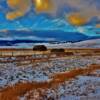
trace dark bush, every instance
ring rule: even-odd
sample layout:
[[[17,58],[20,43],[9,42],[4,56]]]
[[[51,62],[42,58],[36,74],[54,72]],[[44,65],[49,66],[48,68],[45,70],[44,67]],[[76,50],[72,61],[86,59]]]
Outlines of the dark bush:
[[[92,54],[79,54],[84,57],[88,56],[92,56]]]
[[[94,50],[94,53],[100,53],[100,50]]]
[[[74,53],[72,52],[66,52],[66,55],[71,56],[69,55],[74,55]]]
[[[51,53],[64,53],[66,51],[62,48],[60,49],[51,49]]]
[[[47,47],[44,45],[37,45],[33,47],[33,50],[36,51],[47,51]]]

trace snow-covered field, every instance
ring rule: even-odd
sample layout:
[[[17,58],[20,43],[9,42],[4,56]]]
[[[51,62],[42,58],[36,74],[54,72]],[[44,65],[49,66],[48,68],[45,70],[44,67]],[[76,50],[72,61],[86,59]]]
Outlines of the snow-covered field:
[[[28,92],[22,97],[20,97],[20,100],[26,100],[26,98],[30,98],[27,100],[100,100],[100,79],[99,77],[87,76],[79,76],[75,79],[73,79],[69,81],[67,81],[61,84],[56,87],[49,89],[38,89],[32,90]]]
[[[48,47],[49,48],[100,48],[100,39],[93,39],[91,40],[87,40],[73,43],[72,42],[62,43],[58,42],[60,43],[16,43],[15,45],[11,46],[0,46],[0,48],[33,48],[33,46],[38,45],[44,45]]]
[[[16,65],[16,63],[1,63],[0,66],[0,91],[1,91],[5,88],[10,86],[11,87],[18,83],[35,82],[44,82],[52,79],[52,75],[62,72],[68,72],[73,69],[81,68],[85,68],[90,65],[93,64],[99,64],[100,66],[100,58],[99,56],[83,57],[75,56],[73,57],[67,57],[55,59],[53,59],[50,61],[43,62],[39,62],[27,65],[19,66]],[[49,89],[33,89],[30,91],[29,91],[22,96],[17,97],[20,98],[17,100],[100,100],[100,70],[96,70],[98,71],[93,72],[87,76],[79,76],[74,79],[67,81],[64,82],[58,85],[56,86],[58,87],[53,87]]]
[[[35,63],[35,65],[30,64],[30,65],[17,66],[15,63],[1,64],[0,65],[0,86],[1,88],[6,86],[15,84],[15,83],[27,81],[30,82],[35,81],[42,82],[40,81],[45,81],[50,78],[49,77],[49,76],[55,73],[63,72],[68,71],[72,69],[79,68],[77,67],[82,67],[82,68],[92,64],[100,64],[100,60],[99,57],[88,57],[84,59],[85,58],[75,57],[74,58],[70,58],[56,59],[55,61],[55,59],[50,62],[45,62]]]
[[[43,44],[45,45],[49,48],[60,48],[58,47],[63,48],[100,48],[100,39],[96,39],[92,40],[87,40],[79,42],[71,43],[72,42],[66,43],[60,43],[58,44],[59,43],[55,44]]]

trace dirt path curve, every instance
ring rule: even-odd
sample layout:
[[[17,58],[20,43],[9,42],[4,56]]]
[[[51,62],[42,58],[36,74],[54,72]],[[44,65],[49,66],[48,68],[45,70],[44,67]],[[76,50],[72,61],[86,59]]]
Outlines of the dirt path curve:
[[[81,75],[85,75],[89,74],[94,71],[97,70],[99,70],[100,69],[100,65],[91,65],[83,69],[82,68],[78,69],[72,70],[69,72],[60,73],[53,75],[52,79],[48,81],[40,83],[36,82],[28,83],[18,83],[15,85],[11,87],[7,87],[7,88],[2,90],[0,93],[0,100],[18,100],[18,98],[16,97],[24,95],[25,93],[33,89],[44,88],[50,88],[54,86],[58,86],[56,85],[59,84],[63,82],[71,79],[76,77],[77,76]]]

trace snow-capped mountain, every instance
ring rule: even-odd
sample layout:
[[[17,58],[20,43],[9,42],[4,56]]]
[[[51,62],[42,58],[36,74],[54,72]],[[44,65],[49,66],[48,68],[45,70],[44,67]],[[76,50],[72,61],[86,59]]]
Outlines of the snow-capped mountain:
[[[22,30],[24,31],[16,30],[17,31],[13,30],[12,31],[8,31],[0,32],[0,45],[3,46],[13,46],[19,44],[19,45],[23,43],[26,43],[26,45],[30,43],[34,44],[35,43],[45,43],[56,42],[60,42],[58,43],[65,41],[65,42],[69,42],[73,43],[87,40],[96,39],[100,38],[100,37],[96,36],[88,36],[78,32],[66,32],[59,30],[60,31],[56,30],[55,31],[51,30],[48,31],[46,30],[36,31],[38,30],[32,31],[28,31]]]

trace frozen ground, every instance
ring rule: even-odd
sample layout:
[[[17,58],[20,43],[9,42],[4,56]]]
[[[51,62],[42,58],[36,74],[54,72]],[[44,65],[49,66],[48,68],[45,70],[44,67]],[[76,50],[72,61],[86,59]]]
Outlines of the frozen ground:
[[[29,82],[35,81],[42,82],[40,81],[45,81],[50,78],[52,74],[62,72],[69,71],[69,70],[77,68],[82,67],[82,68],[92,64],[100,64],[100,58],[99,56],[97,57],[88,57],[84,58],[80,57],[66,58],[58,59],[54,59],[51,61],[37,63],[28,65],[18,66],[17,67],[16,63],[10,63],[4,64],[0,64],[0,88],[2,88],[9,85],[14,85],[16,83],[20,82],[24,82],[28,81]]]
[[[92,40],[87,40],[79,42],[71,43],[72,42],[67,43],[63,43],[51,44],[43,44],[45,45],[49,48],[60,48],[58,47],[63,48],[100,48],[100,39],[96,39]]]
[[[49,89],[43,89],[33,90],[29,92],[26,93],[23,97],[24,99],[19,98],[21,99],[19,100],[100,100],[100,78],[91,76],[80,76],[75,79],[68,81],[65,82],[61,84],[56,87]]]
[[[9,86],[14,86],[14,84],[22,82],[33,82],[35,81],[40,82],[44,82],[52,78],[51,76],[54,74],[61,72],[70,71],[68,70],[76,69],[80,67],[82,68],[86,68],[86,66],[88,66],[92,64],[100,64],[100,57],[98,56],[94,56],[96,57],[90,56],[92,57],[69,57],[56,59],[52,59],[51,61],[42,62],[34,63],[29,65],[17,66],[16,63],[12,63],[0,64],[0,91],[5,88]],[[60,84],[55,87],[48,89],[36,89],[29,91],[21,97],[19,95],[19,100],[100,100],[100,70],[95,70],[97,71],[93,72],[86,76],[79,76],[69,81],[65,81],[64,83]]]

